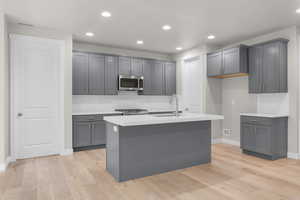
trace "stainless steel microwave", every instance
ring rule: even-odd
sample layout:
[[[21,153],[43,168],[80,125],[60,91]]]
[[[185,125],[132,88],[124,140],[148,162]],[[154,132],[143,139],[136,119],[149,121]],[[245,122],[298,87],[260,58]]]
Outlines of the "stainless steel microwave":
[[[133,76],[119,75],[119,91],[142,91],[144,86],[144,77],[142,76]]]

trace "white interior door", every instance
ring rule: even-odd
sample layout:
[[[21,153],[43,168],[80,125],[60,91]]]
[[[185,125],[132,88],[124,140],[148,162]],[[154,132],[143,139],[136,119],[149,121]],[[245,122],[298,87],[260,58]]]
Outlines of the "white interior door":
[[[204,93],[205,89],[204,80],[205,73],[204,68],[203,61],[200,57],[196,57],[190,59],[184,60],[184,62],[182,70],[182,96],[183,100],[184,108],[186,108],[191,112],[199,112],[203,113],[204,111]]]
[[[17,35],[11,35],[11,46],[12,94],[13,101],[12,112],[14,139],[14,149],[16,158],[29,158],[33,157],[51,155],[60,153],[61,147],[63,140],[61,136],[63,134],[62,129],[60,109],[61,87],[61,78],[63,43],[62,41]]]

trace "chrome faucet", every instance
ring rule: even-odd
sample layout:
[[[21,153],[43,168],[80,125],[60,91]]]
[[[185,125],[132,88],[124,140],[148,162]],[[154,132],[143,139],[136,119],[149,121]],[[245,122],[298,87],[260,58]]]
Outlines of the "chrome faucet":
[[[175,104],[176,108],[175,109],[175,114],[177,118],[179,115],[179,108],[178,97],[175,93],[172,97],[174,101],[175,99]]]

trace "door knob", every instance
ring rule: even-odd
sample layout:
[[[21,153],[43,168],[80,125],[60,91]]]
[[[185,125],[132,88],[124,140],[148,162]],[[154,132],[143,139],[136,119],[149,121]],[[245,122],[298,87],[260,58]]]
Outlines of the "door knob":
[[[18,117],[22,117],[24,115],[22,113],[18,113],[17,115]]]

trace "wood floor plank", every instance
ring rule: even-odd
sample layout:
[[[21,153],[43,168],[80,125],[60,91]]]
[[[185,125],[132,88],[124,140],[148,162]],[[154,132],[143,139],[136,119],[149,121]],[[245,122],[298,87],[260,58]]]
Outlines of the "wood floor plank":
[[[270,161],[242,154],[239,148],[229,145],[217,144],[212,147],[212,163],[142,178],[120,183],[116,182],[112,176],[106,170],[106,156],[105,149],[77,152],[70,156],[54,156],[23,160],[20,160],[10,165],[6,172],[0,174],[0,200],[120,200],[222,200],[300,200],[300,160],[283,159],[275,161]]]

